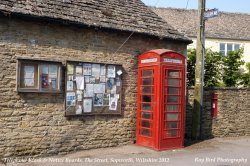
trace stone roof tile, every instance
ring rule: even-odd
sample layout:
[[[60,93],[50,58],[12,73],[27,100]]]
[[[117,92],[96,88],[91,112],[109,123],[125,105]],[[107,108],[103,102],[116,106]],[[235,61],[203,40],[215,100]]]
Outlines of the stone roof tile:
[[[238,13],[220,12],[220,16],[212,18],[206,21],[206,26],[205,31],[206,37],[211,38],[231,39],[242,40],[250,40],[250,14],[244,13]],[[181,32],[184,33],[190,37],[196,37],[197,35],[197,25],[198,11],[196,10],[191,10],[172,8],[151,8],[153,11],[164,19],[168,21],[168,23]]]
[[[180,40],[190,44],[191,40],[184,36],[185,35],[177,31],[165,21],[156,14],[143,3],[139,0],[0,0],[0,11],[5,12],[12,14],[20,14],[24,16],[32,16],[59,20],[68,21],[74,23],[103,28],[109,28],[118,30],[127,31],[145,34],[153,36],[175,40]]]

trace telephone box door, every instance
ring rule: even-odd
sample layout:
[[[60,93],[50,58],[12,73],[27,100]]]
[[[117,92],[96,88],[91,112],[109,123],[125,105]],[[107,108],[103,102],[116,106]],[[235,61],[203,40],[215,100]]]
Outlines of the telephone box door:
[[[156,143],[156,137],[155,139],[156,134],[155,130],[156,126],[155,121],[156,123],[156,111],[154,111],[156,108],[156,87],[157,67],[151,66],[152,67],[147,67],[139,68],[138,87],[138,99],[137,126],[137,144],[154,148]]]
[[[181,66],[180,67],[174,66],[171,67],[170,65],[166,66],[164,65],[162,69],[163,75],[163,96],[162,101],[164,101],[163,111],[161,111],[161,138],[160,145],[161,149],[166,149],[179,148],[183,147],[184,123],[184,115],[183,111],[184,111],[185,89],[185,68]]]

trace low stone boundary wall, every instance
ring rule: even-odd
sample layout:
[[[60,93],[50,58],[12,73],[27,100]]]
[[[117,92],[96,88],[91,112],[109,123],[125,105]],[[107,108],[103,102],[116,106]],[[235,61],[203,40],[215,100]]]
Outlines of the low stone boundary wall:
[[[213,137],[241,136],[245,136],[250,135],[250,88],[206,88],[204,91],[204,107],[202,111],[201,134],[202,138],[205,139]],[[191,134],[192,120],[192,114],[193,98],[194,98],[193,94],[194,90],[192,87],[187,90],[186,111],[186,121],[185,134],[186,138],[190,138]],[[211,117],[211,110],[212,94],[214,93],[218,94],[218,115],[215,119]]]

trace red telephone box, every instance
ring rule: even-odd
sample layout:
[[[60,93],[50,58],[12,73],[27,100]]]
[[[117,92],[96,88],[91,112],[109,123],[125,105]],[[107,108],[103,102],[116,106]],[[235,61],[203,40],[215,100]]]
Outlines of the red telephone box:
[[[186,57],[174,51],[163,49],[159,49],[146,52],[139,57],[138,82],[138,102],[136,134],[136,144],[139,145],[150,147],[156,150],[162,150],[178,148],[182,148],[184,145],[184,119],[185,97],[185,82],[186,70],[185,72]]]

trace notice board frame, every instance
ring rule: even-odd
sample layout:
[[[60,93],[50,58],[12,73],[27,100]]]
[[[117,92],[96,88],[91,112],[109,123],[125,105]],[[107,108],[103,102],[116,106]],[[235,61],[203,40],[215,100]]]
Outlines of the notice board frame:
[[[98,63],[86,61],[79,61],[67,60],[66,62],[65,75],[65,82],[64,99],[65,117],[78,116],[84,116],[103,115],[122,115],[122,97],[123,85],[122,76],[124,72],[123,68],[121,64],[103,63]],[[86,112],[82,111],[82,114],[76,114],[76,105],[78,105],[78,103],[75,104],[75,106],[68,106],[67,103],[67,92],[75,92],[76,94],[76,90],[74,86],[73,91],[68,91],[67,88],[68,80],[68,76],[73,76],[74,80],[77,75],[76,74],[76,66],[79,66],[84,64],[96,64],[101,66],[105,66],[106,72],[106,77],[108,80],[107,73],[107,66],[112,65],[110,66],[115,66],[115,85],[117,85],[117,80],[119,80],[120,84],[119,88],[117,88],[116,94],[118,94],[119,98],[117,102],[117,109],[115,110],[111,110],[110,111],[109,106],[94,106],[94,98],[92,97],[85,97],[83,93],[82,99],[82,103],[84,99],[88,99],[92,98],[92,112]],[[73,74],[68,74],[68,64],[72,64],[74,65]],[[105,92],[107,92],[107,81],[105,84]],[[122,74],[118,75],[117,71],[121,70]],[[76,85],[75,80],[74,81],[74,85]],[[77,95],[75,95],[75,98],[77,98]],[[84,86],[85,86],[86,89],[86,83]],[[106,94],[110,94],[112,93],[108,93]]]

